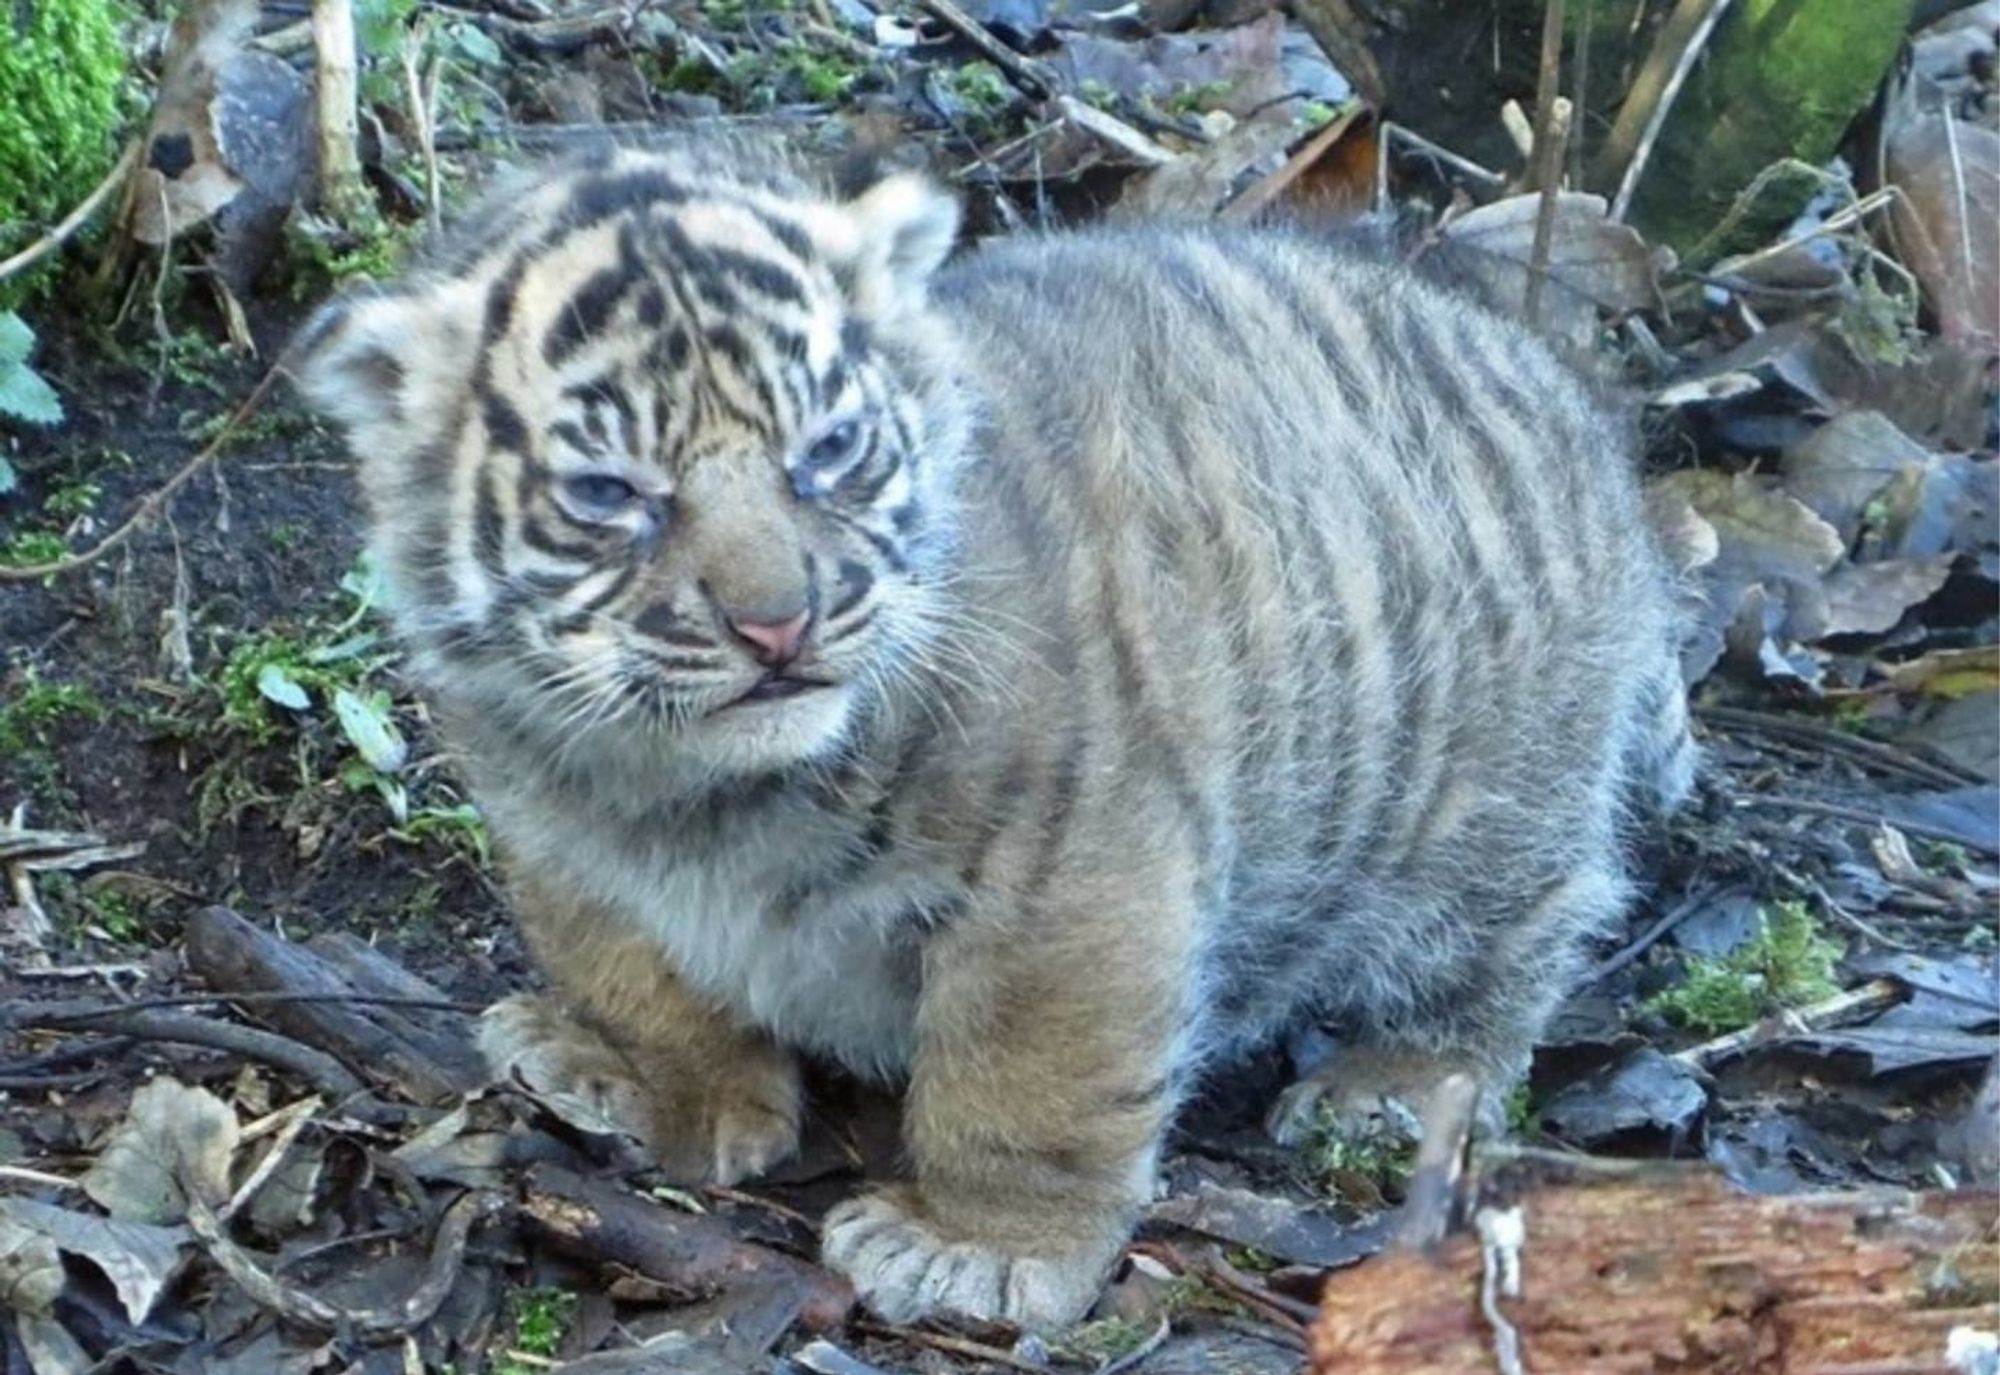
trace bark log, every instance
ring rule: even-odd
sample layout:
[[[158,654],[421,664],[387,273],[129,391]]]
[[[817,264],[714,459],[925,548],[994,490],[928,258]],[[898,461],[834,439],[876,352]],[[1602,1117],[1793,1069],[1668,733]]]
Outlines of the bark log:
[[[315,95],[318,184],[320,207],[343,225],[349,225],[367,209],[367,195],[359,155],[357,48],[351,0],[313,0],[311,17],[315,56]]]
[[[326,1001],[259,1003],[245,1010],[286,1034],[335,1055],[367,1078],[391,1086],[418,1103],[441,1103],[480,1088],[488,1079],[464,1014],[339,1000],[348,997],[445,999],[443,993],[351,937],[326,934],[300,946],[259,929],[229,909],[217,906],[200,911],[188,924],[185,947],[190,966],[213,989],[240,992],[324,995]]]
[[[1481,1307],[1489,1266],[1504,1274],[1503,1257],[1464,1231],[1431,1248],[1393,1251],[1330,1277],[1311,1337],[1312,1375],[1376,1375],[1444,1371],[1588,1372],[1592,1375],[1954,1375],[1946,1354],[1955,1329],[2000,1330],[2000,1194],[1984,1190],[1752,1196],[1739,1192],[1711,1170],[1670,1165],[1565,1167],[1516,1161],[1471,1184],[1468,1214],[1492,1218],[1520,1208],[1519,1295],[1495,1294],[1492,1318]],[[1510,1366],[1503,1352],[1518,1339],[1518,1362]]]
[[[750,1283],[788,1282],[796,1288],[800,1321],[811,1330],[827,1330],[841,1324],[856,1302],[851,1286],[832,1273],[775,1250],[740,1240],[729,1227],[714,1218],[671,1210],[603,1182],[587,1179],[557,1167],[538,1165],[529,1170],[521,1192],[520,1214],[528,1232],[559,1251],[600,1266],[633,1272],[690,1296]]]

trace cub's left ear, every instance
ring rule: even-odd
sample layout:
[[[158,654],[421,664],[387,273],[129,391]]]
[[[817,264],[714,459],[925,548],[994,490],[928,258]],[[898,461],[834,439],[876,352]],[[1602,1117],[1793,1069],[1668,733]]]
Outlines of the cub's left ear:
[[[961,208],[956,199],[928,178],[918,173],[899,172],[878,181],[847,203],[846,210],[853,230],[852,253],[855,305],[863,315],[882,318],[922,306],[930,278],[951,252],[960,226]]]
[[[455,282],[421,289],[385,292],[373,287],[362,287],[323,306],[300,331],[290,350],[289,370],[295,385],[313,409],[342,425],[355,452],[388,457],[409,446],[444,407],[453,385],[463,374],[475,339],[476,301]]]

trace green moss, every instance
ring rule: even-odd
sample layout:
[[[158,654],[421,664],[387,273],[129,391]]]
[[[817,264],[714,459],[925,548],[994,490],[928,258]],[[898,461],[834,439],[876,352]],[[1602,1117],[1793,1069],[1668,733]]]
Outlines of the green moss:
[[[33,667],[24,668],[16,684],[0,700],[0,755],[13,755],[49,746],[51,727],[68,718],[101,719],[105,708],[89,687],[77,683],[44,681]]]
[[[511,1349],[525,1356],[547,1359],[555,1356],[571,1321],[576,1302],[575,1295],[550,1287],[516,1290],[510,1297],[509,1306],[514,1326],[514,1338]],[[543,1368],[519,1361],[503,1360],[496,1367],[496,1375],[529,1375]]]
[[[121,11],[112,0],[35,0],[31,3],[0,6],[0,256],[35,239],[81,201],[109,169],[115,157],[125,59],[118,26]],[[25,298],[35,285],[46,285],[50,274],[44,270],[0,284],[0,308]]]
[[[1839,943],[1825,936],[1802,902],[1777,903],[1776,916],[1760,913],[1761,929],[1755,937],[1720,959],[1692,957],[1682,982],[1648,999],[1643,1006],[1697,1032],[1714,1035],[1736,1030],[1781,1010],[1825,999],[1839,991],[1833,973],[1843,951]]]
[[[1813,189],[1802,180],[1767,188],[1754,212],[1739,215],[1729,242],[1702,242],[1729,213],[1733,202],[1765,169],[1789,159],[1817,166],[1829,160],[1851,120],[1872,98],[1903,37],[1912,9],[1912,0],[1740,0],[1719,27],[1666,123],[1633,207],[1639,229],[1687,254],[1698,244],[1710,259],[1761,244],[1798,212]]]

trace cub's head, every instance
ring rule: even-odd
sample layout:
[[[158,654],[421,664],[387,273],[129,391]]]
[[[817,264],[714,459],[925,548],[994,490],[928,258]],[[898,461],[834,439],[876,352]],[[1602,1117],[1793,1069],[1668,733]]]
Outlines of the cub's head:
[[[342,425],[361,464],[373,545],[422,680],[460,706],[553,749],[646,754],[705,777],[771,771],[825,755],[878,694],[920,662],[943,613],[939,583],[949,556],[949,487],[965,429],[943,333],[926,306],[927,279],[953,245],[957,204],[917,176],[898,173],[845,197],[745,152],[694,149],[665,153],[622,150],[546,170],[490,200],[460,240],[406,280],[334,302],[306,328],[294,372],[309,402]]]

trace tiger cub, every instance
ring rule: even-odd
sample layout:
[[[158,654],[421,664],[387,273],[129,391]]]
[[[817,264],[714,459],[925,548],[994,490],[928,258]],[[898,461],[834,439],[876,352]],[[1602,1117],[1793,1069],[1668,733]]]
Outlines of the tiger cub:
[[[1162,1137],[1192,1079],[1313,1016],[1340,1030],[1342,1057],[1309,1090],[1349,1123],[1462,1070],[1504,1090],[1578,964],[1580,940],[1622,911],[1631,823],[1687,788],[1692,755],[1673,650],[1670,575],[1645,529],[1625,432],[1529,333],[1396,268],[1284,229],[1151,225],[1010,238],[948,262],[960,222],[954,200],[909,172],[854,189],[766,150],[692,144],[663,151],[605,150],[520,180],[405,280],[327,306],[302,337],[298,381],[359,455],[370,535],[413,666],[503,850],[521,926],[554,991],[503,1002],[484,1023],[489,1056],[565,1082],[691,1182],[754,1176],[795,1149],[803,1055],[903,1086],[910,1177],[831,1211],[822,1250],[887,1319],[947,1310],[1053,1329],[1085,1313],[1151,1193]]]

